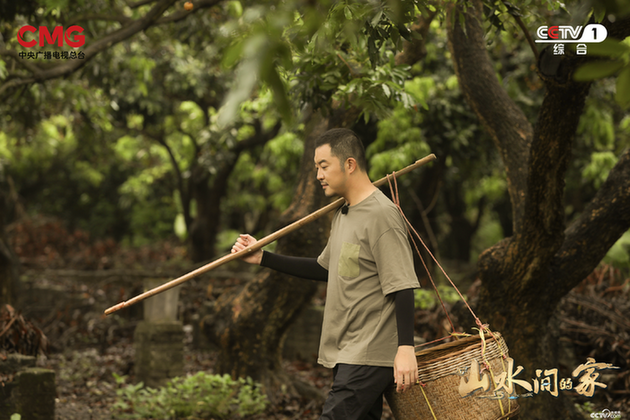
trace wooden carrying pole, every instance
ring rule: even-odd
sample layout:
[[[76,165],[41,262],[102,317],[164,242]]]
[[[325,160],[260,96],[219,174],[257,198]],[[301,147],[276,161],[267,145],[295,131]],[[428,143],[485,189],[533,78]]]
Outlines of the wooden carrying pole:
[[[250,253],[258,250],[297,229],[340,207],[344,203],[344,198],[340,198],[331,203],[295,222],[257,241],[254,245],[236,253],[231,253],[192,271],[182,276],[134,297],[127,301],[122,302],[105,310],[104,314],[108,315],[119,310],[132,305],[147,298],[165,291],[204,273],[231,261],[241,258]],[[431,154],[392,174],[396,177],[407,173],[427,163],[436,159],[435,154]],[[372,184],[378,187],[387,182],[387,175]]]

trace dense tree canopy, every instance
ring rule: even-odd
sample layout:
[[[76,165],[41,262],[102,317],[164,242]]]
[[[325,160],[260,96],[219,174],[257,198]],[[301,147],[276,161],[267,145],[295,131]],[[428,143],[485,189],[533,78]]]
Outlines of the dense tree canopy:
[[[265,2],[199,0],[189,12],[177,0],[97,1],[34,0],[0,3],[0,221],[2,229],[19,218],[53,216],[63,220],[69,230],[83,229],[96,238],[110,238],[129,247],[165,240],[186,242],[190,260],[203,261],[225,251],[239,230],[262,235],[321,206],[311,169],[313,136],[329,127],[351,126],[365,140],[373,180],[432,152],[439,157],[435,164],[402,180],[403,208],[441,260],[470,264],[482,283],[477,309],[482,320],[506,335],[513,357],[528,370],[554,364],[553,339],[546,331],[556,303],[608,256],[627,268],[630,188],[630,118],[627,113],[630,90],[629,11],[615,2],[591,3],[525,2],[517,7],[511,3],[490,1],[429,3],[409,1]],[[315,291],[279,276],[264,274],[237,295],[217,302],[214,324],[207,331],[224,351],[220,369],[239,375],[270,378],[279,368],[279,343],[291,322]],[[564,23],[578,25],[596,21],[607,27],[609,39],[600,45],[589,45],[589,56],[576,55],[570,48],[561,56],[531,41],[539,26]],[[81,25],[86,44],[78,48],[54,45],[26,49],[18,41],[19,30],[26,24],[41,27]],[[10,301],[18,265],[4,229],[0,238],[0,301]],[[292,236],[278,243],[279,250],[312,256],[326,240],[326,221],[309,229],[309,243]],[[542,418],[540,412],[564,417],[571,406],[535,400],[524,418]],[[247,341],[254,321],[267,325],[257,343]],[[84,58],[54,58],[52,52],[80,52]],[[236,343],[252,351],[248,358],[231,351]],[[37,59],[26,58],[24,51],[42,51]],[[253,357],[269,361],[254,366]]]

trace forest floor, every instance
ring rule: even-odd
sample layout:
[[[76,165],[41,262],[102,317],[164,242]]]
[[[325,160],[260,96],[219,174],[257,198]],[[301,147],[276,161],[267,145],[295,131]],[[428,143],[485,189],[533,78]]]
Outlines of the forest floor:
[[[84,246],[82,259],[68,260],[61,264],[59,254],[22,260],[25,267],[17,310],[41,329],[49,341],[48,355],[38,358],[38,365],[55,370],[57,391],[56,416],[57,420],[100,420],[124,418],[123,413],[115,407],[120,398],[117,392],[121,386],[113,375],[127,378],[128,383],[134,383],[134,356],[133,333],[142,316],[142,305],[137,305],[107,317],[102,314],[104,309],[143,292],[142,279],[149,277],[174,278],[189,269],[181,264],[170,265],[169,259],[177,259],[180,252],[175,248],[153,249],[115,263],[107,259],[108,251],[106,246],[101,250]],[[630,413],[630,277],[608,266],[602,265],[562,300],[550,325],[559,339],[559,366],[565,378],[588,357],[620,367],[600,378],[608,386],[598,388],[595,398],[578,398],[573,401],[588,413],[600,413],[604,410],[619,411],[625,419]],[[221,275],[203,276],[185,283],[181,290],[179,316],[185,329],[184,373],[213,372],[217,352],[200,344],[192,326],[207,304],[228,290],[239,287],[251,278],[252,272],[239,272],[242,268],[231,266]],[[296,396],[278,395],[263,414],[248,418],[252,420],[319,419],[322,401],[306,400]],[[314,386],[323,397],[327,394],[331,381],[331,371],[312,362],[285,360],[282,367],[291,376]],[[425,308],[416,307],[416,334],[424,341],[446,336],[448,323],[439,304]],[[466,331],[473,323],[462,312],[462,305],[446,305],[455,321],[456,331]],[[476,284],[469,280],[464,291],[474,307]],[[383,419],[394,418],[386,405]],[[32,342],[25,342],[23,348],[32,350]],[[5,327],[0,318],[0,332]]]
[[[47,359],[38,361],[40,366],[52,369],[57,373],[57,381],[56,420],[104,420],[127,418],[126,414],[115,408],[116,404],[120,399],[116,392],[120,387],[112,375],[127,371],[133,364],[133,346],[131,342],[120,342],[103,353],[93,348],[50,355]],[[270,405],[263,414],[247,417],[251,420],[261,420],[318,419],[321,412],[319,402],[303,400],[297,397],[283,396],[276,404]],[[330,373],[327,369],[300,362],[284,362],[284,369],[319,388],[323,394],[327,390],[330,380]],[[216,354],[205,351],[186,349],[184,368],[186,375],[202,371],[212,372]],[[383,418],[391,418],[390,414],[385,414]]]
[[[135,289],[123,291],[117,287],[109,287],[98,281],[85,284],[64,275],[54,276],[45,272],[37,275],[39,285],[48,282],[61,295],[67,298],[66,306],[57,303],[53,314],[44,320],[44,329],[51,339],[51,351],[47,357],[40,357],[38,364],[55,370],[57,377],[57,390],[56,419],[61,420],[102,420],[123,418],[123,413],[114,409],[119,397],[116,392],[120,387],[113,375],[127,376],[129,384],[134,382],[134,360],[133,331],[138,321],[138,314],[104,317],[100,310],[113,293],[123,293],[127,298],[141,291]],[[611,363],[621,369],[605,374],[606,389],[598,388],[595,398],[578,398],[574,400],[588,413],[600,413],[606,410],[630,415],[630,317],[629,280],[607,280],[606,276],[613,274],[611,269],[603,269],[587,279],[564,299],[557,312],[555,324],[560,335],[560,369],[573,368],[590,357]],[[181,292],[181,301],[187,302],[179,312],[185,325],[206,295],[218,295],[247,281],[247,276],[227,276],[219,279],[191,281]],[[252,420],[318,419],[321,412],[321,401],[306,400],[296,396],[279,395],[263,414],[248,418]],[[285,360],[282,367],[291,377],[298,378],[318,389],[323,398],[327,393],[331,382],[331,371],[313,363]],[[188,324],[185,328],[184,373],[191,374],[202,371],[212,373],[217,354],[214,350],[196,348],[192,327]],[[416,310],[416,324],[425,328],[417,333],[427,339],[444,335],[445,318],[438,307]],[[392,419],[393,415],[385,402],[383,419]],[[449,306],[457,323],[458,305]],[[474,296],[474,287],[467,292]]]
[[[52,314],[42,319],[43,329],[50,341],[50,350],[47,355],[38,357],[38,366],[56,371],[57,398],[56,403],[56,420],[103,420],[127,418],[127,414],[114,407],[121,399],[116,392],[124,385],[118,384],[114,375],[127,378],[125,384],[135,384],[133,331],[139,320],[136,313],[105,317],[93,310],[107,293],[99,297],[97,282],[87,287],[83,285],[77,286],[77,281],[69,276],[53,276],[49,272],[39,277],[38,284],[47,283],[54,295],[65,295],[65,303],[58,299]],[[263,414],[247,418],[253,420],[319,419],[321,401],[307,401],[296,396],[279,395]],[[200,349],[194,344],[192,326],[184,324],[184,376],[202,372],[213,373],[217,352],[209,348]],[[283,362],[283,368],[289,375],[313,386],[324,396],[330,386],[331,374],[329,369],[299,360]],[[186,295],[204,294],[206,287],[201,281],[190,283],[181,293]],[[219,288],[218,282],[213,282],[215,291]],[[129,295],[134,295],[139,291],[131,290]],[[384,418],[392,418],[386,413]],[[186,311],[194,310],[190,306]]]
[[[129,413],[115,407],[122,399],[117,393],[123,385],[117,383],[115,375],[126,378],[125,384],[135,384],[133,331],[142,317],[142,304],[109,316],[103,316],[103,310],[121,300],[126,300],[142,292],[142,280],[137,278],[148,276],[147,271],[136,270],[120,271],[113,270],[107,275],[107,271],[51,270],[30,269],[23,277],[25,288],[23,295],[28,296],[19,309],[44,331],[49,342],[48,355],[38,357],[38,366],[54,370],[56,374],[56,420],[103,420],[129,418]],[[204,302],[244,283],[251,275],[247,273],[235,273],[223,272],[219,278],[201,278],[186,283],[181,289],[179,317],[184,325],[184,376],[202,372],[212,373],[218,353],[204,344],[200,349],[191,326],[191,318],[200,311]],[[262,414],[247,417],[248,420],[261,420],[318,419],[321,413],[321,405],[331,383],[331,371],[314,363],[301,360],[283,360],[283,370],[291,377],[314,387],[321,396],[321,400],[307,400],[296,395],[283,394],[274,396],[274,400]],[[384,402],[383,420],[394,418]]]

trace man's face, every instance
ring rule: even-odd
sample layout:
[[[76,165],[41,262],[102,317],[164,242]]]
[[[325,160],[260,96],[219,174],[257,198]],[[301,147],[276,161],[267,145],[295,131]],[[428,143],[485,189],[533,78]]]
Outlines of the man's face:
[[[336,156],[332,155],[330,145],[326,144],[319,147],[315,150],[315,155],[314,159],[317,172],[317,179],[321,184],[326,196],[342,195],[345,191],[347,176],[346,172],[343,171],[340,161]]]

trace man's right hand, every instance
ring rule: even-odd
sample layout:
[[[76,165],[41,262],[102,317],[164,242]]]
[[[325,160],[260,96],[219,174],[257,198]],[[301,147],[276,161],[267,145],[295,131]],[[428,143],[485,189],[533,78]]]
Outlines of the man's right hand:
[[[241,251],[250,247],[254,245],[257,241],[255,238],[248,234],[241,234],[231,249],[231,253],[235,253]],[[260,265],[262,259],[263,251],[260,249],[242,257],[241,259],[248,263]]]

